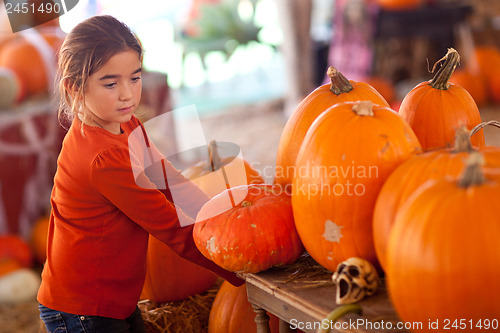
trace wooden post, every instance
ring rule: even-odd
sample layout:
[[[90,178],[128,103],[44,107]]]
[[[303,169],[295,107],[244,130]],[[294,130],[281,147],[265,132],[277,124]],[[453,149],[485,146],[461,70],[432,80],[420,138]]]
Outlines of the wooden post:
[[[256,314],[255,321],[257,325],[257,333],[271,333],[269,322],[270,318],[265,310],[257,306],[252,304],[253,309]]]

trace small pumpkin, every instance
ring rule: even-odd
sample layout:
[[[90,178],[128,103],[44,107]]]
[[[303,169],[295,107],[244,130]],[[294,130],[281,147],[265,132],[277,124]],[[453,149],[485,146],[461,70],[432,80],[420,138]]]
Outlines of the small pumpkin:
[[[406,322],[439,323],[440,328],[448,322],[451,329],[457,330],[465,324],[464,330],[472,333],[485,331],[477,324],[484,324],[486,320],[497,320],[500,309],[500,274],[498,236],[500,232],[500,225],[498,221],[498,208],[500,204],[500,180],[494,177],[488,178],[482,173],[478,156],[474,154],[459,179],[442,179],[428,182],[417,190],[403,206],[398,214],[390,236],[387,254],[388,267],[387,278],[389,296],[400,318]],[[434,332],[432,328],[424,324],[422,332]]]
[[[424,151],[450,147],[454,144],[455,131],[464,124],[469,130],[481,122],[481,117],[477,106],[473,98],[463,87],[450,83],[449,80],[460,60],[458,52],[451,47],[443,58],[444,62],[431,81],[422,82],[416,86],[404,97],[399,110],[399,115],[408,122],[417,136]],[[472,146],[481,147],[485,144],[483,131],[479,131],[472,139]]]
[[[147,256],[147,268],[146,277],[141,296],[141,299],[148,299],[154,302],[166,302],[182,300],[186,299],[190,296],[204,292],[215,284],[217,277],[214,273],[181,257],[172,250],[165,244],[150,235],[149,240]]]
[[[457,177],[463,170],[466,158],[477,150],[472,148],[469,136],[471,132],[463,127],[457,131],[455,144],[453,148],[426,152],[415,156],[404,162],[391,174],[383,185],[375,205],[373,217],[373,234],[375,247],[379,261],[383,269],[387,268],[386,258],[387,246],[391,229],[395,221],[397,213],[401,207],[415,191],[427,181],[447,177]],[[483,147],[480,151],[484,154],[485,162],[484,167],[490,170],[500,167],[500,147]]]
[[[483,77],[484,82],[485,90],[488,96],[489,100],[497,102],[496,98],[495,87],[495,79],[498,75],[498,69],[500,66],[500,49],[495,45],[489,45],[479,45],[474,48],[473,58],[472,59],[473,63],[479,70],[480,75]]]
[[[391,105],[396,102],[396,91],[394,86],[391,81],[384,77],[379,75],[373,75],[361,80],[371,86],[382,95],[387,102]]]
[[[255,322],[255,313],[247,298],[246,283],[238,287],[233,286],[228,282],[224,280],[215,298],[210,311],[208,326],[208,333],[231,333],[235,332],[244,333],[253,333],[257,331],[257,326]],[[279,333],[279,320],[274,314],[268,314],[270,318],[269,324],[271,333]]]
[[[471,69],[468,68],[464,69],[460,69],[455,71],[450,78],[450,82],[460,86],[467,90],[475,102],[478,107],[485,106],[488,102],[489,97],[488,94],[488,89],[485,78],[479,71],[474,71]]]
[[[4,275],[17,270],[24,267],[17,260],[10,258],[3,258],[5,259],[0,259],[0,278]]]
[[[33,263],[33,257],[30,246],[24,239],[19,236],[15,234],[5,234],[0,236],[0,260],[9,259],[13,259],[17,261],[24,267],[28,268],[32,267]]]
[[[414,10],[418,8],[423,5],[424,1],[422,0],[374,0],[380,7],[386,10]]]
[[[261,184],[259,185],[244,185],[231,188],[212,198],[201,208],[197,216],[193,232],[195,243],[201,253],[218,265],[230,271],[238,271],[256,273],[272,267],[293,263],[303,253],[303,247],[294,225],[292,209],[290,196],[283,192],[280,187],[271,185]]]
[[[236,156],[230,156],[220,157],[220,144],[215,141],[211,141],[208,147],[208,151],[207,160],[200,161],[194,165],[187,168],[182,171],[183,175],[197,185],[211,198],[227,189],[227,186],[231,187],[240,185],[253,184],[260,184],[265,182],[258,170],[252,167],[250,163]],[[225,178],[229,181],[230,185],[225,183]]]
[[[31,231],[30,241],[33,252],[36,259],[39,263],[43,264],[46,260],[46,256],[47,240],[49,228],[49,216],[43,216],[36,220]]]
[[[17,74],[22,83],[26,88],[26,95],[29,96],[41,93],[47,93],[52,84],[49,77],[55,73],[56,61],[56,54],[63,41],[64,36],[59,29],[53,29],[40,31],[38,36],[38,30],[32,30],[34,39],[27,39],[21,35],[7,42],[2,48],[0,54],[0,66],[9,68]]]
[[[391,109],[366,101],[338,103],[321,114],[310,128],[299,151],[296,166],[299,171],[292,187],[292,204],[296,227],[305,248],[314,260],[329,270],[335,271],[338,264],[351,257],[358,257],[370,261],[374,266],[378,266],[372,235],[372,214],[376,199],[383,183],[396,167],[421,150],[419,142],[408,124]]]
[[[320,86],[303,99],[294,111],[287,121],[281,135],[278,147],[276,162],[275,183],[283,187],[288,191],[294,175],[296,173],[295,166],[297,155],[306,134],[308,130],[316,118],[324,111],[335,104],[348,101],[369,100],[376,104],[389,107],[388,103],[380,93],[368,83],[349,80],[339,71],[330,65],[327,72],[331,82]]]

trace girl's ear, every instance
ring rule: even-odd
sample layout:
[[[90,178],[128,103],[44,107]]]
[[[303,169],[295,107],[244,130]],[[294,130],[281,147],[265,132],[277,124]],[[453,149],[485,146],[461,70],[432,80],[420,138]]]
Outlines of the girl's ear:
[[[63,82],[64,89],[66,90],[67,94],[69,94],[70,95],[72,99],[82,99],[82,97],[77,92],[75,88],[75,84],[73,80],[69,79],[65,79]]]
[[[74,93],[73,88],[74,85],[72,80],[66,79],[64,79],[62,83],[64,88],[68,94],[72,95],[72,97]]]

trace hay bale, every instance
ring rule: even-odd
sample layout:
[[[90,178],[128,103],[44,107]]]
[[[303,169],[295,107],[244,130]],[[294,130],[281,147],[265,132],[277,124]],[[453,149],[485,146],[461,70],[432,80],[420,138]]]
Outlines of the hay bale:
[[[147,333],[199,333],[208,332],[208,321],[211,307],[222,281],[218,281],[215,285],[206,292],[192,296],[185,300],[165,303],[158,303],[147,300],[140,301],[138,305],[141,311],[145,324]]]

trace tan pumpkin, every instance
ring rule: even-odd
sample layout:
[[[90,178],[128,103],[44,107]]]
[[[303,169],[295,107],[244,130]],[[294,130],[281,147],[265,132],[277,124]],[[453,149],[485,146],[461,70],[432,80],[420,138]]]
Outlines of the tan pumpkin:
[[[216,141],[211,141],[208,147],[208,151],[207,160],[203,160],[188,168],[182,171],[183,175],[197,185],[210,197],[217,195],[230,187],[249,184],[261,184],[265,182],[258,170],[252,167],[250,163],[236,156],[226,156],[221,158],[219,154],[220,146]]]

